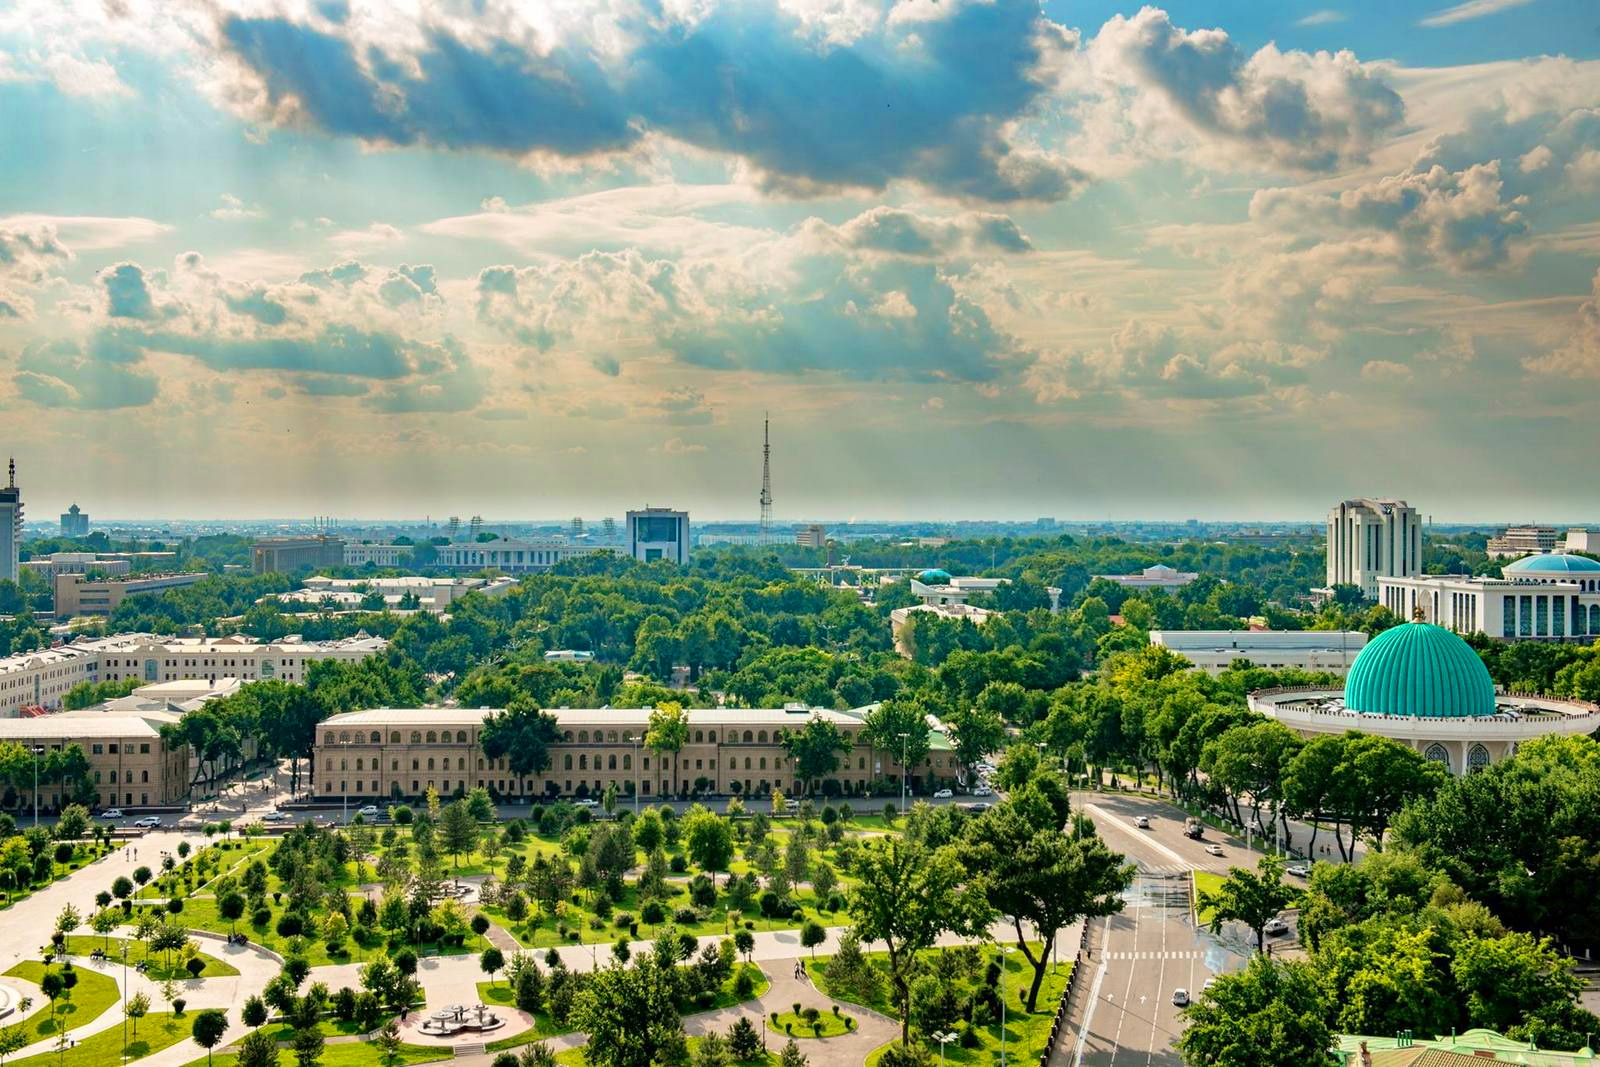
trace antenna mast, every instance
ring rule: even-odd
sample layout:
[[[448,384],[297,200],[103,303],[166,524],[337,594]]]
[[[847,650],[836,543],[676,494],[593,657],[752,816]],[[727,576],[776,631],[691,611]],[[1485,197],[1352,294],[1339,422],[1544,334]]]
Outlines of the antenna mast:
[[[763,545],[771,543],[772,500],[770,473],[770,443],[769,420],[764,412],[763,433],[763,462],[762,485],[760,497],[759,543]]]

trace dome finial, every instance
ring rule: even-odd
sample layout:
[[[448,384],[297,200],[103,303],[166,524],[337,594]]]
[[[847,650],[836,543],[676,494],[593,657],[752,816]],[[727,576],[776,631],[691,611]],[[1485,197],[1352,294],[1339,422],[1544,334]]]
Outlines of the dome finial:
[[[1413,606],[1412,617],[1412,622],[1421,623],[1425,621],[1425,613],[1422,605],[1419,603]]]

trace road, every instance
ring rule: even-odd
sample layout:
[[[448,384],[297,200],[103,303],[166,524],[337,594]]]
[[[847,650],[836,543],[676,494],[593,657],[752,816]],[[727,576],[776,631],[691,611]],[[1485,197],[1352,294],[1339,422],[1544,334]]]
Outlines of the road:
[[[1196,996],[1211,975],[1236,968],[1244,961],[1237,939],[1221,940],[1195,928],[1191,909],[1192,869],[1225,873],[1228,865],[1251,865],[1253,858],[1240,841],[1235,844],[1208,829],[1207,836],[1223,846],[1223,856],[1208,855],[1202,843],[1182,837],[1184,812],[1153,798],[1119,794],[1085,793],[1074,795],[1074,807],[1090,816],[1107,845],[1125,854],[1139,869],[1120,914],[1090,924],[1088,968],[1050,1060],[1051,1064],[1075,1067],[1182,1067],[1175,1043],[1182,1025],[1173,993],[1181,988]],[[1133,820],[1140,815],[1150,818],[1150,829],[1138,829]]]

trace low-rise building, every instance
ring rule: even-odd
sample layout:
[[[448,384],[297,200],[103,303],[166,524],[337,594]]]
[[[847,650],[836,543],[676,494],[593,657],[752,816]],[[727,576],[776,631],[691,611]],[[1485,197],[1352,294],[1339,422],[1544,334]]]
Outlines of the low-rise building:
[[[171,715],[104,714],[87,710],[29,718],[0,719],[0,742],[13,741],[41,755],[79,744],[88,760],[91,787],[97,804],[106,807],[162,807],[180,804],[188,793],[190,748],[184,745],[169,746],[161,737],[161,727],[177,718]],[[39,806],[53,812],[78,799],[61,781],[39,780]]]
[[[64,573],[56,575],[54,583],[54,597],[55,615],[59,620],[82,616],[108,616],[129,596],[144,593],[156,593],[197,583],[209,576],[205,571],[169,574],[135,575],[100,578],[84,574]]]
[[[911,592],[921,600],[919,604],[893,609],[890,613],[891,637],[897,653],[909,659],[915,654],[909,623],[920,614],[955,620],[966,620],[978,625],[984,625],[997,612],[967,602],[974,593],[991,592],[1010,580],[997,578],[954,577],[942,569],[928,569],[909,579]]]
[[[531,540],[514,540],[500,539],[484,542],[464,542],[437,546],[436,566],[461,571],[491,570],[511,574],[535,573],[548,570],[560,563],[579,557],[613,550],[606,546],[576,543],[555,538]]]
[[[1379,579],[1379,603],[1403,618],[1417,617],[1460,634],[1479,632],[1501,640],[1590,641],[1600,634],[1600,563],[1586,556],[1563,553],[1524,556],[1502,568],[1502,578],[1441,575]]]
[[[77,684],[133,679],[148,683],[232,679],[248,681],[276,678],[288,682],[303,682],[308,664],[323,659],[356,661],[385,650],[388,641],[363,634],[342,641],[306,642],[295,636],[264,644],[242,635],[219,638],[174,638],[145,634],[124,634],[0,658],[0,718],[60,709],[66,694]]]
[[[1522,525],[1509,527],[1502,533],[1487,540],[1486,553],[1492,559],[1513,558],[1525,555],[1548,553],[1557,549],[1557,530],[1552,526]]]
[[[1357,631],[1183,631],[1155,630],[1150,633],[1150,644],[1165,647],[1187,659],[1198,668],[1214,675],[1226,670],[1235,660],[1245,660],[1258,667],[1277,669],[1293,669],[1344,675],[1367,642],[1367,634]]]
[[[438,614],[446,613],[453,602],[470,593],[477,592],[492,597],[504,596],[516,587],[516,581],[508,577],[486,578],[434,578],[417,576],[342,579],[314,576],[305,580],[303,588],[261,597],[260,602],[275,601],[281,604],[302,604],[339,611],[380,610],[374,606],[377,597],[382,599],[382,610],[417,610]]]
[[[399,567],[408,565],[411,561],[415,546],[408,544],[360,543],[346,542],[343,548],[343,563],[348,566],[363,566],[369,564],[379,567]]]
[[[1196,572],[1181,572],[1169,566],[1159,564],[1145,568],[1138,573],[1120,575],[1104,574],[1092,575],[1094,579],[1104,580],[1134,590],[1158,589],[1168,591],[1179,589],[1198,579],[1200,575]]]
[[[864,719],[870,708],[842,711],[792,706],[781,709],[689,709],[689,740],[678,753],[656,753],[643,744],[652,709],[557,709],[548,712],[556,721],[560,736],[550,748],[550,766],[540,774],[519,777],[509,770],[506,757],[486,758],[480,743],[484,720],[495,710],[434,707],[415,709],[377,709],[334,715],[317,726],[315,744],[315,794],[322,799],[398,799],[422,796],[430,787],[446,797],[482,786],[498,797],[511,799],[601,795],[610,784],[623,796],[656,799],[691,793],[731,794],[764,799],[774,788],[794,797],[805,791],[782,739],[815,717],[831,721],[852,744],[823,790],[858,795],[881,782],[892,786],[884,794],[899,794],[900,766],[893,753],[875,748],[866,740]],[[910,772],[914,785],[954,780],[959,768],[945,733],[930,729],[930,756]]]
[[[795,532],[795,542],[799,547],[820,548],[826,547],[827,539],[825,526],[818,524],[810,524],[798,528]]]
[[[36,574],[48,582],[52,582],[59,574],[84,574],[95,572],[110,577],[126,575],[131,571],[130,561],[122,558],[102,558],[95,552],[57,552],[49,555],[22,561],[20,567],[23,572]]]
[[[309,537],[288,537],[268,538],[255,542],[252,547],[252,565],[255,573],[291,573],[307,568],[319,568],[343,565],[345,561],[345,543],[342,539],[325,535]]]

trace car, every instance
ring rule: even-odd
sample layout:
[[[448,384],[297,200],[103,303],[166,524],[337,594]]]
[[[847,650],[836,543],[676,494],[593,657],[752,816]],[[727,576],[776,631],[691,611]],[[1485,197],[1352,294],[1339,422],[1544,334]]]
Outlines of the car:
[[[103,819],[112,820],[124,818],[124,814],[121,809],[113,808],[102,811],[98,816]]]
[[[1187,988],[1180,987],[1175,989],[1172,995],[1172,1004],[1180,1008],[1186,1006],[1191,1002]]]
[[[592,798],[585,797],[574,800],[573,804],[578,807],[590,808],[598,806],[598,802]]]
[[[1141,815],[1134,818],[1134,824],[1137,828],[1144,829],[1150,829],[1151,824],[1148,817]]]
[[[1205,980],[1202,987],[1202,993],[1209,991],[1216,983],[1218,979],[1213,975]]]
[[[365,805],[358,809],[357,814],[365,818],[372,818],[378,816],[380,812],[379,808],[375,805]]]
[[[1264,924],[1263,931],[1267,936],[1280,936],[1289,933],[1289,925],[1281,918],[1275,917],[1270,919]]]
[[[979,802],[968,805],[969,810],[975,813],[981,813],[990,810],[991,804],[984,802]]]
[[[1224,851],[1220,845],[1215,843],[1211,843],[1206,846],[1205,851],[1212,856],[1220,856],[1224,855]]]
[[[262,822],[275,823],[279,822],[292,821],[292,816],[285,812],[277,810],[273,810],[265,813],[260,817]]]
[[[137,828],[153,828],[160,827],[162,823],[161,817],[152,815],[143,817],[134,821],[133,826]]]
[[[973,793],[974,796],[990,796],[994,795],[992,789],[987,785],[982,785],[975,789]]]
[[[1310,872],[1310,867],[1306,864],[1293,864],[1285,868],[1286,872],[1290,875],[1303,878],[1308,877]]]
[[[784,806],[787,811],[796,811],[800,806],[800,800],[793,798],[786,798]]]
[[[946,788],[935,791],[932,795],[934,799],[948,799],[953,797],[953,790]]]

